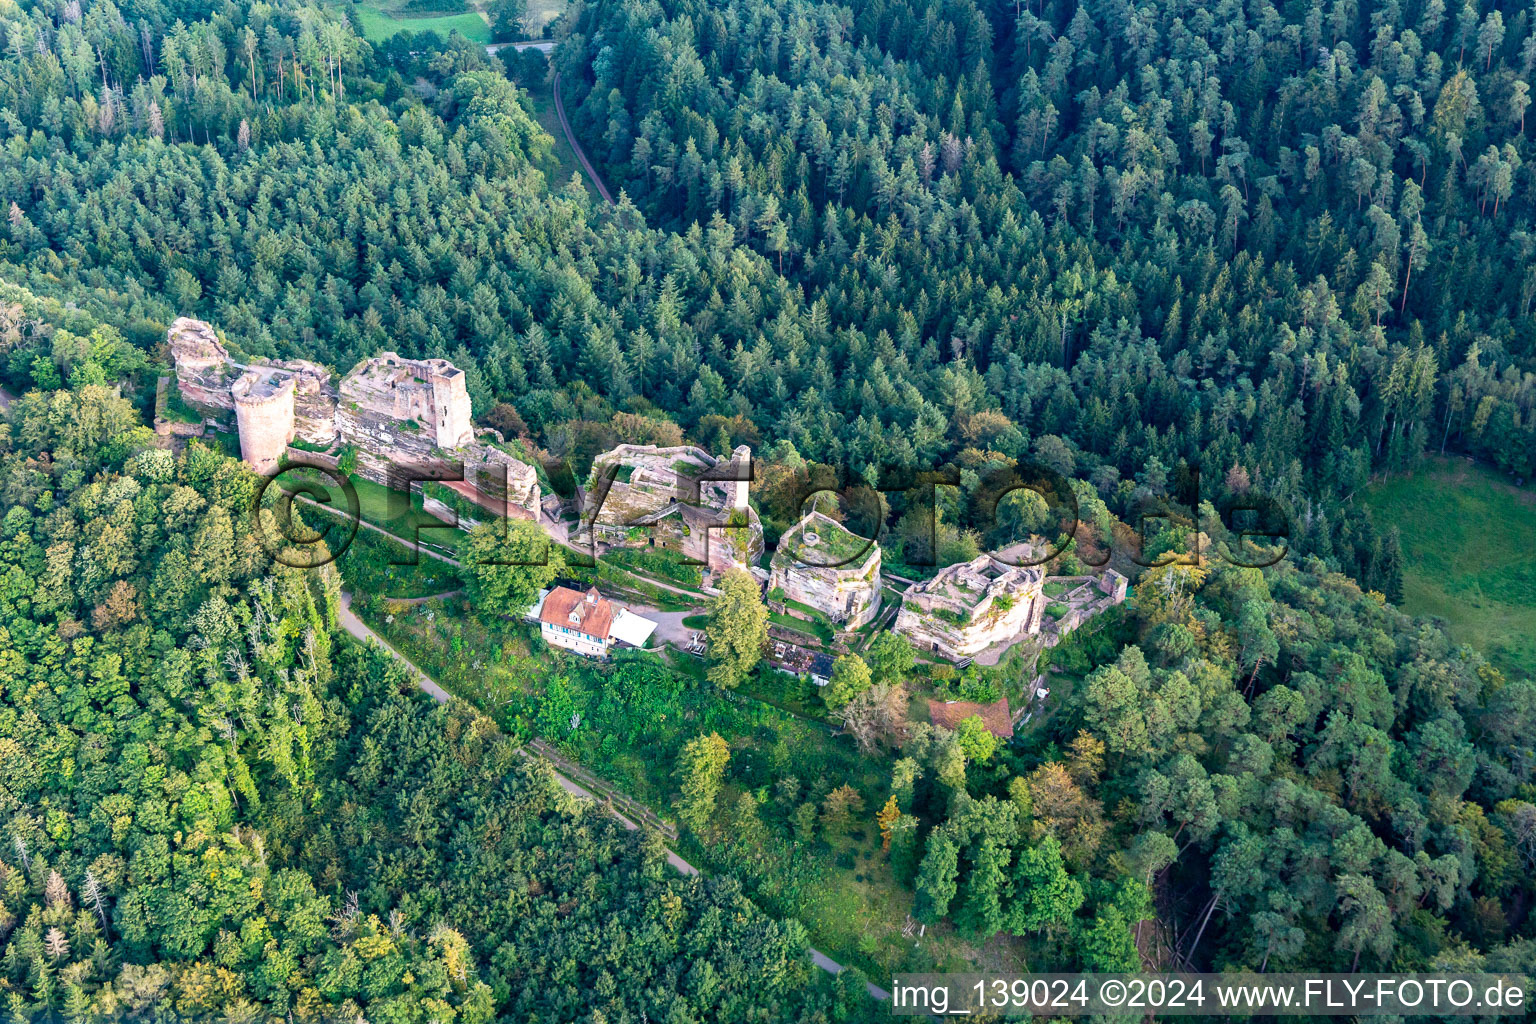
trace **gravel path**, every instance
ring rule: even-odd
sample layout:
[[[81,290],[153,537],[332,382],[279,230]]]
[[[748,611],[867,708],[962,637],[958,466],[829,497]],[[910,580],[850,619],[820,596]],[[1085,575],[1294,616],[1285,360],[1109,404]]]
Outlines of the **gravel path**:
[[[561,79],[557,72],[553,78],[552,86],[556,112],[569,143],[579,162],[603,199],[611,206],[616,205],[612,196],[588,158],[570,126],[563,104]]]

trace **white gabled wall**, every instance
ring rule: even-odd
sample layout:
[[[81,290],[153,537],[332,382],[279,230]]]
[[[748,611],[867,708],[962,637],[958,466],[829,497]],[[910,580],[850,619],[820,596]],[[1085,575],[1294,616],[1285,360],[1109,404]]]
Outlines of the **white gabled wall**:
[[[596,639],[587,634],[575,632],[564,632],[548,623],[541,623],[541,636],[549,643],[590,657],[607,657],[607,643]]]

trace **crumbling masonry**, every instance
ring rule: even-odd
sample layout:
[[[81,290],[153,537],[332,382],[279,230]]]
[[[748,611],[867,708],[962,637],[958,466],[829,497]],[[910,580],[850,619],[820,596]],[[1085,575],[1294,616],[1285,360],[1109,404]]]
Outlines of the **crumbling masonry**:
[[[770,596],[780,592],[784,598],[820,611],[843,629],[857,629],[872,620],[879,612],[881,601],[881,553],[878,543],[855,535],[827,515],[813,510],[782,536],[771,563]]]
[[[750,506],[751,449],[740,445],[728,456],[716,457],[697,447],[623,444],[596,457],[585,492],[589,507],[577,532],[579,540],[608,549],[619,547],[656,547],[680,551],[689,561],[701,564],[711,573],[751,568],[763,552],[763,531],[757,512]]]
[[[295,441],[318,453],[349,445],[357,454],[357,472],[366,479],[395,487],[406,473],[419,478],[426,467],[462,463],[465,480],[445,485],[492,513],[538,519],[540,495],[536,471],[494,445],[477,441],[463,372],[444,359],[410,360],[388,351],[358,364],[334,387],[330,370],[306,361],[243,364],[234,360],[208,323],[183,317],[173,322],[167,337],[182,399],[198,411],[219,419],[232,410],[244,459],[257,473],[272,474]]]

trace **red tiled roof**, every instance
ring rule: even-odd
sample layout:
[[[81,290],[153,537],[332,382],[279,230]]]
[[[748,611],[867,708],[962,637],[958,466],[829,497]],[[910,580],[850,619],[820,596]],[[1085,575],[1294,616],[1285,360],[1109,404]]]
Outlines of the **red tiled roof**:
[[[575,630],[603,640],[607,640],[615,614],[613,605],[593,588],[585,594],[565,587],[557,587],[548,594],[541,609],[540,619],[543,624]],[[574,622],[571,617],[574,611],[576,618]]]
[[[962,701],[942,702],[930,699],[928,702],[930,717],[934,725],[953,730],[964,720],[978,714],[989,731],[1000,739],[1010,739],[1013,735],[1012,720],[1007,698],[1003,697],[991,704],[982,704]]]

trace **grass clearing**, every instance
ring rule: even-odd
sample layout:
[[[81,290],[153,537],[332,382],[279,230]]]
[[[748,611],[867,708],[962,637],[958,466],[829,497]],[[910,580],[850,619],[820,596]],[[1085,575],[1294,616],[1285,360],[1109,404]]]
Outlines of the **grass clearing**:
[[[1429,458],[1422,469],[1369,488],[1364,497],[1381,527],[1398,526],[1404,560],[1402,609],[1413,615],[1432,615],[1444,620],[1453,639],[1478,649],[1503,671],[1529,675],[1536,672],[1536,492],[1516,486],[1496,471],[1462,458]]]
[[[692,590],[698,590],[702,585],[701,566],[689,563],[683,553],[672,548],[626,547],[614,547],[602,554],[601,559],[633,575],[660,581]]]
[[[527,696],[541,690],[540,678],[549,669],[546,663],[530,656],[529,628],[520,623],[486,623],[467,612],[462,596],[407,604],[370,594],[365,596],[354,593],[353,610],[359,617],[451,693],[469,701],[507,730],[524,736],[528,732],[509,705],[525,711]]]
[[[356,10],[365,38],[372,43],[381,43],[402,32],[433,32],[446,39],[456,31],[470,41],[484,45],[493,42],[492,31],[484,18],[476,11],[467,11],[463,13],[424,17],[404,17],[387,13],[378,6],[358,4]]]
[[[393,490],[353,474],[350,480],[356,494],[361,518],[403,538],[428,542],[451,548],[456,546],[461,533],[423,510],[420,497]],[[304,493],[315,499],[312,488],[317,487],[329,495],[329,506],[344,513],[349,509],[349,502],[342,488],[333,484],[331,477],[314,470],[291,470],[281,477],[279,485],[292,492],[301,482],[309,484]]]
[[[805,637],[811,646],[816,646],[817,641],[829,644],[833,641],[833,631],[824,624],[777,612],[770,612],[768,617],[770,621],[788,630]]]
[[[360,529],[351,544],[337,559],[337,566],[342,575],[345,587],[353,592],[355,600],[412,599],[459,589],[463,583],[452,566],[431,557],[417,557],[414,564],[407,564],[414,556],[408,549],[370,531]]]

